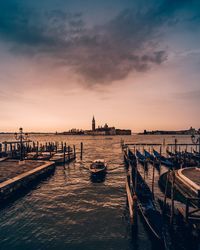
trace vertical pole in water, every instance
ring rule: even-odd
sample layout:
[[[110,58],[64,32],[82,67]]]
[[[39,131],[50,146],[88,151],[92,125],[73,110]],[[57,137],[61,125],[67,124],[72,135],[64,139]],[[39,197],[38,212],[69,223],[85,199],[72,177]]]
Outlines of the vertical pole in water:
[[[14,144],[14,154],[16,157],[16,144]]]
[[[63,149],[64,154],[64,158],[63,162],[65,165],[66,161],[66,142]]]
[[[63,153],[64,147],[63,149],[64,145],[63,147],[63,142],[61,142],[61,149]]]
[[[53,147],[52,143],[49,148],[50,158],[52,155]]]
[[[6,155],[7,153],[7,142],[5,142],[5,144],[4,149]]]
[[[171,214],[170,223],[173,224],[174,214],[174,190],[175,178],[175,174],[173,169],[172,172],[172,176],[171,191]]]
[[[83,155],[83,143],[81,141],[81,151],[80,158],[82,161]]]
[[[2,144],[0,142],[0,157],[2,157]]]
[[[76,158],[76,149],[75,145],[73,145],[74,157],[75,160]]]
[[[165,213],[166,206],[167,194],[168,186],[169,178],[170,170],[168,170],[167,175],[167,179],[165,185],[164,201],[162,212],[164,216]]]
[[[177,139],[175,137],[175,146],[174,153],[178,152],[177,151]]]
[[[136,162],[134,170],[135,173],[134,176],[135,189],[136,195],[137,193],[137,162]]]
[[[39,144],[38,140],[37,142],[36,151],[36,157],[38,157]]]
[[[55,144],[55,151],[57,154],[57,146],[58,146],[56,141]]]
[[[70,161],[70,146],[68,146],[68,161]]]
[[[200,168],[200,134],[198,139],[199,145],[199,158],[198,165]]]
[[[153,200],[154,198],[154,185],[155,171],[155,161],[153,161],[153,170],[152,183],[152,190]]]

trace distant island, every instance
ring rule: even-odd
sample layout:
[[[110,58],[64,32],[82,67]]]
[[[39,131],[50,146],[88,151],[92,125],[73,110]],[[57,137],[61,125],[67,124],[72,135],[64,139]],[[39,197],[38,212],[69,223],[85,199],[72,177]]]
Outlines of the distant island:
[[[144,132],[143,133],[139,133],[139,134],[146,135],[190,135],[194,133],[195,133],[195,129],[191,127],[187,130],[172,131],[168,131],[160,130],[150,131],[144,130]]]
[[[114,127],[109,127],[107,123],[106,122],[104,126],[98,126],[96,129],[96,122],[94,117],[93,115],[91,130],[86,130],[72,129],[68,131],[60,133],[55,132],[57,133],[55,134],[64,135],[113,135],[131,135],[132,133],[130,129],[117,129]]]

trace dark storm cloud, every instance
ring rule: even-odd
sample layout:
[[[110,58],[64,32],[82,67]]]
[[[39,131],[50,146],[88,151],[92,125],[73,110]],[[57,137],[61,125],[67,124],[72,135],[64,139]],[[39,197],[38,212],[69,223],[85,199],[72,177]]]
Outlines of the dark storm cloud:
[[[124,9],[114,18],[105,24],[99,25],[89,29],[84,22],[84,13],[79,12],[75,13],[66,10],[63,5],[63,9],[46,10],[37,8],[33,9],[26,2],[14,0],[12,1],[3,0],[0,4],[0,34],[1,38],[12,43],[12,48],[13,52],[25,55],[48,58],[53,61],[55,65],[70,68],[85,80],[90,87],[93,84],[101,84],[108,83],[125,78],[129,73],[134,71],[141,72],[148,70],[154,65],[159,65],[167,60],[167,51],[161,47],[160,42],[161,28],[165,25],[174,25],[179,21],[177,12],[191,5],[195,6],[196,1],[179,0],[166,0],[159,3],[154,2],[154,5],[150,5],[146,6],[142,9]]]

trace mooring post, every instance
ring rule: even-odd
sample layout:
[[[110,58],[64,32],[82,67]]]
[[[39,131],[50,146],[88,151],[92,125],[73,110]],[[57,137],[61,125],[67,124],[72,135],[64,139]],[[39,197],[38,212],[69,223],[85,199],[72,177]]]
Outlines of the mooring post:
[[[71,158],[70,155],[70,146],[68,146],[68,160],[69,162]]]
[[[177,151],[177,139],[175,137],[175,144],[174,153],[178,152]]]
[[[36,144],[37,145],[36,148],[36,157],[38,157],[39,144],[38,140]]]
[[[174,191],[175,177],[175,173],[173,169],[172,172],[172,176],[171,191],[171,212],[170,223],[173,224],[174,216]]]
[[[167,198],[167,194],[168,186],[169,178],[170,170],[168,170],[167,175],[167,177],[165,185],[164,201],[164,202],[162,210],[163,216],[165,214],[166,204]]]
[[[5,154],[7,154],[7,142],[3,145],[5,145],[4,148]]]
[[[135,163],[134,174],[134,178],[135,190],[136,195],[137,193],[137,162]],[[133,168],[132,167],[132,169],[133,169]]]
[[[83,155],[83,143],[81,141],[81,151],[80,158],[82,161]]]
[[[0,142],[0,157],[2,157],[2,144]]]
[[[51,146],[49,148],[50,158],[52,155],[53,147],[51,143]]]
[[[155,171],[155,159],[153,162],[153,170],[152,183],[152,194],[154,200],[154,185]]]
[[[76,149],[75,145],[73,145],[74,157],[75,160],[76,158]]]
[[[63,149],[64,155],[64,160],[63,161],[65,165],[66,162],[66,142]]]
[[[63,153],[64,147],[63,141],[62,140],[61,145],[61,149]]]
[[[55,141],[55,151],[57,154],[58,145],[57,141],[56,143]]]
[[[16,144],[14,144],[14,155],[16,156],[17,155],[16,150]]]

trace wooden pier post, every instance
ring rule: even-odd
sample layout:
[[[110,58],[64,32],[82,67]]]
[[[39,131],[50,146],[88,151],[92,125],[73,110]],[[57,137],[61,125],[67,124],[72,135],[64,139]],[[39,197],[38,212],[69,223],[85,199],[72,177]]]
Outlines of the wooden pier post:
[[[7,143],[5,143],[4,146],[4,151],[6,155],[7,153]]]
[[[83,157],[83,143],[81,141],[81,149],[80,158],[82,161]]]
[[[73,145],[74,157],[75,159],[76,157],[76,149],[75,145]]]
[[[37,140],[37,142],[36,146],[37,144],[36,149],[36,157],[38,157],[39,146],[39,142]]]
[[[167,179],[165,185],[164,201],[164,202],[162,210],[163,215],[165,215],[166,204],[167,198],[167,194],[168,186],[169,178],[170,170],[168,170],[167,175]]]
[[[175,175],[174,171],[171,172],[172,176],[171,191],[171,212],[170,223],[173,224],[174,218],[174,189],[175,179]]]
[[[65,165],[66,162],[66,142],[63,149],[64,154],[64,158],[63,161]]]
[[[153,170],[152,183],[152,194],[154,200],[154,186],[155,172],[155,161],[153,161]]]
[[[68,146],[68,160],[69,162],[71,158],[70,155],[70,146]]]
[[[174,145],[175,143],[174,152],[175,153],[177,153],[177,139],[175,137]]]
[[[58,147],[58,143],[56,141],[55,143],[55,151],[57,154]]]

